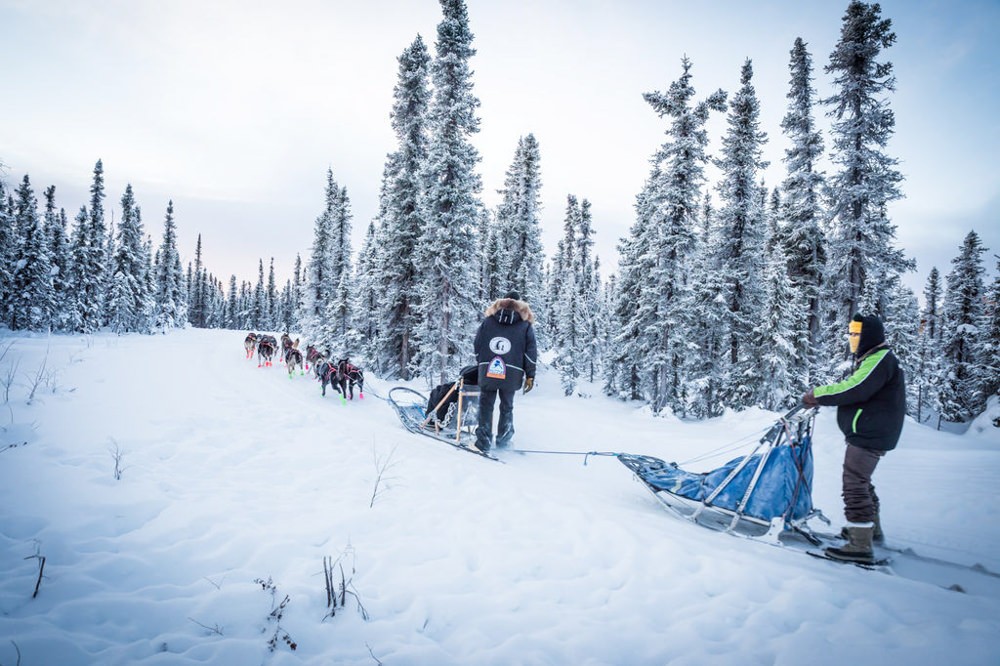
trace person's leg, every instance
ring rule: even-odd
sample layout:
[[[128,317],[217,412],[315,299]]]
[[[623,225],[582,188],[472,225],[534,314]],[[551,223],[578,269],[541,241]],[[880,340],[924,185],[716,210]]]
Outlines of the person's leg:
[[[500,399],[500,404],[499,419],[497,431],[497,448],[508,448],[512,440],[514,434],[513,415],[513,401],[516,390],[508,390],[502,389],[499,391]]]
[[[480,389],[478,423],[476,430],[476,447],[485,452],[489,451],[492,446],[493,435],[492,430],[492,422],[494,405],[497,394],[497,390]]]
[[[878,512],[878,500],[871,482],[873,473],[884,452],[871,450],[847,444],[843,465],[842,492],[845,508],[845,517],[849,523],[873,523]]]

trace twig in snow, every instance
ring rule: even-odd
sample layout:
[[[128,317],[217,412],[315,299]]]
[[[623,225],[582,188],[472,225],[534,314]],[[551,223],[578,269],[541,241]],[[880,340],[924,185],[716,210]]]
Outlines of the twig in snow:
[[[9,395],[10,389],[13,384],[20,363],[20,359],[17,359],[17,361],[8,367],[6,374],[0,377],[0,381],[3,385],[4,391],[4,399],[5,403],[9,403]]]
[[[372,508],[376,500],[381,494],[387,490],[386,486],[380,489],[383,480],[387,482],[395,478],[385,476],[390,469],[395,466],[394,455],[399,445],[394,446],[387,456],[381,458],[377,453],[373,443],[373,455],[375,467],[377,473],[369,506]]]
[[[115,447],[108,450],[110,452],[114,461],[114,476],[115,480],[121,480],[123,471],[126,468],[122,466],[125,450],[121,449],[114,438],[110,438]]]
[[[43,380],[46,376],[46,369],[49,352],[47,348],[41,365],[34,375],[28,375],[29,385],[29,393],[27,402],[28,406],[32,404],[35,394],[39,386],[42,385]]]
[[[222,636],[223,634],[223,628],[216,624],[214,626],[210,627],[190,617],[187,618],[194,623],[212,633]]]
[[[44,573],[44,569],[46,558],[40,554],[40,547],[37,541],[36,544],[36,553],[24,558],[25,560],[36,559],[39,561],[39,567],[37,579],[32,598],[36,598],[39,592]]]
[[[373,651],[370,645],[369,646],[367,642],[365,644],[372,658],[376,663],[379,666],[383,666],[383,663],[375,656]]]

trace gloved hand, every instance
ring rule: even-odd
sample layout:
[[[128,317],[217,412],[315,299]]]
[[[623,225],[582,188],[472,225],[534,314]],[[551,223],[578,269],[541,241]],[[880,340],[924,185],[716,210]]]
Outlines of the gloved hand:
[[[808,408],[818,407],[819,404],[815,397],[812,388],[802,396],[802,403]]]
[[[526,377],[525,379],[523,393],[527,393],[533,389],[534,383],[534,377]]]

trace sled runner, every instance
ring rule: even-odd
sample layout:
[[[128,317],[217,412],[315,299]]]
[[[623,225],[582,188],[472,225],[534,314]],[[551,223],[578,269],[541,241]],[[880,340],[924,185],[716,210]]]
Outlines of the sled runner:
[[[813,466],[811,442],[816,410],[796,407],[779,419],[764,435],[750,454],[730,461],[721,467],[706,473],[693,473],[654,457],[621,453],[617,456],[665,507],[681,517],[713,529],[777,543],[780,537],[798,536],[817,546],[824,540],[809,527],[808,522],[817,517],[829,526],[829,520],[813,507],[811,493]]]
[[[441,395],[436,402],[418,391],[405,387],[393,387],[388,394],[388,401],[396,411],[404,427],[409,431],[431,437],[457,448],[494,460],[500,459],[475,447],[475,429],[478,419],[478,387],[467,384],[464,373],[454,384],[437,387],[431,395],[435,397]]]

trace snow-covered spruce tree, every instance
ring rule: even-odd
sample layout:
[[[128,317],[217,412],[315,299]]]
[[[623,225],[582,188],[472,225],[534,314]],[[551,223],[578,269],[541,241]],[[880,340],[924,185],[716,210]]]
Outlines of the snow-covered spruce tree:
[[[598,270],[598,262],[593,252],[594,240],[593,220],[590,200],[582,199],[580,207],[580,223],[576,234],[577,248],[576,254],[577,286],[577,342],[575,355],[578,368],[578,376],[586,381],[593,381],[598,369],[600,358],[597,342],[597,333],[596,320],[601,314],[599,307],[599,296],[600,288]]]
[[[379,301],[376,365],[386,377],[409,379],[413,370],[411,365],[416,348],[417,306],[419,299],[417,257],[417,244],[423,232],[419,206],[425,189],[423,169],[427,154],[427,114],[431,95],[428,83],[430,56],[420,35],[398,58],[399,67],[391,117],[398,144],[397,150],[386,158],[377,236],[379,247],[375,269],[382,289]]]
[[[174,328],[183,328],[187,320],[186,303],[186,291],[181,263],[177,247],[176,230],[172,200],[170,200],[166,210],[163,236],[157,254],[155,286],[156,290],[156,306],[154,322],[155,327],[164,332]]]
[[[838,170],[830,181],[831,202],[827,268],[825,286],[831,317],[827,330],[835,341],[828,347],[834,356],[841,350],[840,333],[855,312],[862,311],[886,318],[888,292],[886,288],[892,277],[913,268],[913,262],[906,259],[901,251],[893,247],[895,228],[887,217],[886,205],[902,196],[899,187],[903,175],[896,169],[897,160],[884,151],[894,131],[895,119],[885,96],[896,89],[891,63],[877,60],[882,52],[897,40],[889,19],[881,19],[881,6],[852,0],[843,18],[841,36],[824,71],[834,76],[835,94],[822,101],[831,108],[828,114],[834,119],[831,128],[833,143],[832,160]]]
[[[247,280],[241,282],[238,301],[238,315],[241,321],[239,328],[249,331],[253,331],[258,330],[252,321],[252,304],[253,300],[252,293],[252,286]]]
[[[13,270],[10,305],[11,309],[11,328],[39,331],[50,329],[55,307],[50,254],[46,234],[39,217],[37,202],[28,175],[25,175],[17,191],[14,226],[18,235],[18,241],[13,258]]]
[[[300,253],[296,255],[293,271],[292,286],[292,309],[290,326],[298,331],[302,331],[302,323],[300,319],[300,315],[303,310],[303,303],[304,287],[303,280],[304,276],[302,262]]]
[[[143,313],[144,324],[141,329],[151,333],[155,325],[156,311],[156,270],[153,257],[154,255],[152,238],[148,234],[143,244],[143,279],[145,298]],[[141,226],[141,209],[137,207],[136,212],[137,219]]]
[[[567,197],[567,203],[564,221],[564,234],[558,245],[557,253],[554,262],[553,286],[555,290],[553,311],[554,319],[554,331],[553,346],[558,352],[554,363],[558,369],[564,394],[568,396],[573,394],[580,371],[576,355],[578,350],[581,320],[578,281],[580,277],[578,253],[578,234],[581,223],[581,209],[578,199],[570,193]]]
[[[634,305],[620,302],[616,310],[622,331],[615,344],[623,351],[621,378],[631,384],[630,375],[637,374],[642,378],[641,387],[655,414],[668,406],[679,415],[685,414],[686,390],[683,369],[691,325],[689,271],[695,244],[695,228],[704,176],[708,138],[705,125],[712,110],[724,111],[726,94],[720,89],[701,102],[694,102],[695,91],[691,84],[690,59],[682,59],[683,75],[665,92],[645,93],[644,98],[660,116],[669,118],[668,139],[655,154],[651,174],[637,201],[637,222],[623,247],[620,288],[630,290]]]
[[[518,291],[522,299],[532,303],[539,297],[542,289],[542,268],[544,261],[540,227],[541,191],[540,151],[538,142],[532,133],[519,138],[513,161],[507,171],[496,216],[496,229],[499,233],[501,256],[508,258],[503,267],[506,271],[498,280],[502,291],[513,289]]]
[[[281,320],[279,309],[279,294],[277,288],[274,267],[274,258],[270,257],[266,294],[266,302],[267,312],[265,316],[267,321],[267,326],[270,330],[287,332]]]
[[[2,179],[0,179],[0,323],[9,324],[10,320],[10,299],[12,294],[13,256],[16,245],[16,235],[14,225],[13,201],[8,199],[8,195]]]
[[[331,354],[343,353],[348,343],[348,333],[350,329],[351,229],[350,204],[346,189],[342,187],[334,180],[332,170],[328,170],[324,212],[316,220],[313,245],[304,287],[302,326],[306,340]]]
[[[485,226],[479,234],[482,239],[481,292],[480,300],[488,303],[495,300],[511,289],[508,278],[510,258],[504,247],[503,230],[500,225],[498,215],[487,216]]]
[[[691,303],[694,310],[689,333],[689,353],[685,361],[688,403],[685,412],[696,418],[710,418],[720,416],[724,413],[722,389],[728,383],[726,373],[729,367],[725,346],[727,341],[725,324],[728,311],[726,300],[723,296],[723,274],[719,267],[721,263],[720,251],[723,247],[720,237],[721,231],[709,196],[706,192],[702,205],[696,250],[692,257],[691,270]]]
[[[331,233],[327,266],[327,278],[331,287],[329,292],[319,335],[331,351],[338,350],[346,356],[351,355],[358,341],[352,329],[353,317],[351,309],[353,289],[351,259],[351,222],[350,201],[345,187],[341,187],[336,196],[331,227]]]
[[[724,352],[728,358],[727,381],[722,388],[722,401],[728,407],[742,409],[754,404],[759,393],[761,378],[757,363],[757,330],[761,317],[760,309],[765,300],[760,278],[763,273],[765,232],[758,175],[768,164],[761,158],[766,135],[760,128],[760,108],[752,82],[752,62],[748,59],[741,69],[741,86],[731,99],[721,156],[715,161],[722,174],[717,186],[721,204],[718,214],[720,248],[718,269],[722,276],[722,294],[726,301],[728,310],[725,321],[726,347]]]
[[[328,264],[334,213],[339,186],[333,179],[332,169],[328,168],[324,210],[315,221],[313,242],[303,282],[303,307],[300,317],[303,333],[307,339],[321,349],[326,349],[327,343],[320,340],[320,329],[332,288],[329,282],[329,269]],[[249,328],[256,328],[258,324],[252,323]]]
[[[987,398],[994,395],[1000,395],[1000,256],[994,255],[997,262],[995,278],[988,292],[984,309],[983,321],[981,328],[979,356],[982,360],[981,392]]]
[[[145,292],[145,251],[143,247],[143,233],[137,212],[136,202],[131,184],[127,184],[121,199],[122,217],[118,227],[118,238],[113,257],[113,267],[111,289],[109,297],[109,323],[112,330],[119,334],[123,333],[144,331],[148,322],[145,317],[145,311],[147,296]]]
[[[797,354],[806,346],[801,338],[806,338],[809,332],[798,325],[802,320],[803,301],[796,297],[796,291],[788,271],[789,259],[786,245],[781,242],[777,221],[773,217],[769,221],[769,237],[766,248],[762,290],[764,300],[759,319],[756,323],[757,371],[762,379],[756,403],[768,410],[782,410],[790,407],[798,401],[802,386],[801,379],[795,376],[795,369],[803,366],[797,362]]]
[[[976,416],[984,407],[986,396],[981,393],[980,328],[983,324],[984,270],[981,255],[985,252],[977,232],[971,231],[965,238],[958,256],[952,260],[953,268],[947,277],[947,285],[945,293],[942,334],[942,349],[946,376],[939,393],[939,405],[942,418],[951,422],[963,422]]]
[[[253,293],[250,310],[249,318],[252,328],[263,331],[272,331],[267,314],[267,304],[266,291],[262,258],[260,258],[258,268],[258,278]]]
[[[906,380],[908,393],[907,411],[922,424],[929,417],[937,403],[938,386],[943,382],[941,348],[942,288],[939,271],[935,266],[931,268],[924,290],[924,307],[920,315],[920,326],[918,335],[915,360],[911,372],[907,374]]]
[[[354,346],[365,360],[374,358],[377,348],[379,299],[384,288],[378,279],[377,268],[379,247],[375,219],[369,223],[358,259],[354,281],[356,287],[351,308],[355,314],[354,325],[359,340]]]
[[[277,299],[276,330],[294,332],[298,333],[298,329],[294,322],[294,300],[291,280],[286,280],[286,283],[279,292]],[[303,353],[306,348],[303,346]]]
[[[110,282],[110,256],[108,252],[108,230],[105,220],[104,200],[106,196],[104,184],[103,165],[100,159],[95,164],[90,192],[89,220],[87,230],[87,262],[85,270],[92,277],[76,288],[84,287],[86,291],[78,295],[92,304],[87,310],[94,318],[85,322],[87,330],[95,330],[107,323],[107,300]]]
[[[812,57],[801,38],[797,38],[791,51],[789,68],[791,73],[788,110],[781,123],[782,130],[792,146],[785,151],[786,176],[782,184],[783,198],[781,206],[782,234],[789,257],[788,270],[794,292],[793,297],[803,302],[802,316],[795,325],[806,332],[805,336],[795,333],[792,338],[799,341],[795,357],[789,359],[792,364],[791,371],[798,381],[797,387],[803,391],[818,383],[820,367],[825,366],[821,345],[822,309],[820,301],[826,254],[825,239],[820,225],[824,218],[821,196],[825,186],[825,176],[818,168],[824,150],[822,137],[816,126],[813,114],[815,92],[813,86]]]
[[[585,330],[585,343],[587,347],[587,363],[582,376],[589,382],[597,382],[604,374],[604,362],[608,341],[610,313],[607,300],[606,290],[601,277],[601,264],[599,256],[594,255],[590,294],[587,298],[590,317]]]
[[[50,186],[44,191],[45,201],[44,225],[51,261],[53,292],[53,312],[52,327],[56,330],[71,330],[71,315],[73,304],[70,276],[71,259],[69,242],[67,234],[67,220],[64,208],[56,212],[55,195],[55,186]]]
[[[429,112],[430,137],[425,173],[427,188],[421,207],[424,224],[418,247],[419,283],[419,363],[429,383],[440,383],[454,377],[462,363],[472,354],[472,341],[480,315],[479,290],[479,242],[477,231],[482,207],[477,196],[482,184],[475,169],[480,157],[468,138],[480,129],[476,112],[479,102],[472,92],[472,73],[468,62],[475,53],[464,0],[440,0],[444,16],[437,29],[436,54],[432,67],[434,94]]]
[[[196,244],[194,265],[189,270],[189,320],[192,326],[198,328],[206,327],[207,314],[206,309],[206,285],[202,277],[204,266],[202,258],[202,238],[199,232]]]
[[[587,199],[578,202],[575,196],[568,195],[564,235],[554,263],[555,285],[553,314],[555,327],[554,346],[558,351],[556,360],[565,394],[571,396],[580,380],[593,381],[600,370],[600,343],[596,319],[601,318],[599,280],[593,254],[593,229],[591,205]]]
[[[226,302],[226,314],[224,328],[233,329],[240,329],[242,325],[242,320],[239,315],[239,295],[236,277],[233,273],[230,278]]]

